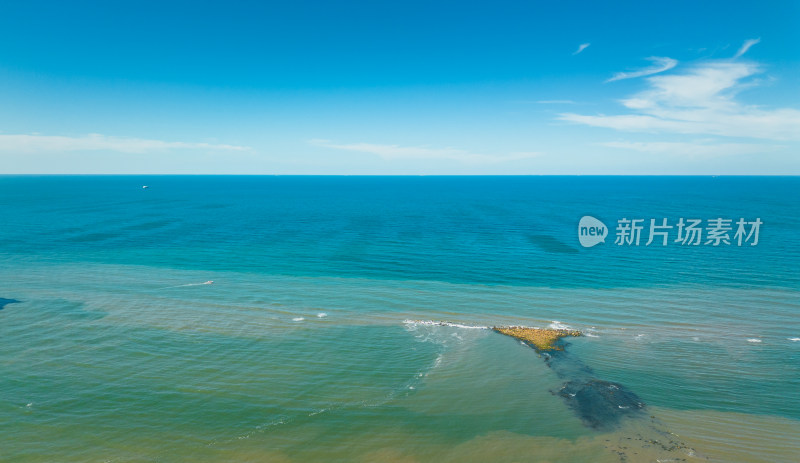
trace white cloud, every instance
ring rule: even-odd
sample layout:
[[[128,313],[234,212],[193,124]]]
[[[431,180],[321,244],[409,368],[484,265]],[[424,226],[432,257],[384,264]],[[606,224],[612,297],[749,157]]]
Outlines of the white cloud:
[[[536,152],[516,152],[503,155],[491,155],[471,153],[467,151],[450,147],[444,148],[434,148],[415,146],[386,145],[366,143],[338,144],[322,139],[315,139],[308,142],[313,145],[326,148],[374,154],[386,160],[428,160],[437,159],[452,160],[469,164],[487,164],[532,158],[541,155]]]
[[[589,43],[583,43],[582,45],[581,43],[576,51],[572,53],[572,55],[576,55],[581,53],[582,52],[588,47],[592,44]]]
[[[652,66],[635,71],[625,72],[616,72],[613,77],[609,78],[606,82],[609,82],[626,79],[642,77],[659,73],[672,69],[678,64],[678,61],[667,57],[649,57],[648,60],[654,63]]]
[[[760,42],[760,38],[756,39],[749,39],[744,42],[744,43],[737,52],[734,57],[734,59],[738,58],[745,54],[752,46],[757,44]]]
[[[756,84],[751,77],[762,71],[756,63],[722,60],[702,62],[680,74],[654,76],[646,79],[649,88],[621,101],[622,105],[630,111],[626,114],[614,115],[586,115],[567,113],[558,116],[562,120],[598,127],[603,127],[623,131],[711,135],[727,137],[745,137],[775,140],[800,140],[800,111],[792,108],[767,109],[757,106],[743,104],[736,99],[737,92]]]
[[[43,135],[37,134],[0,134],[0,151],[13,152],[54,152],[77,151],[93,151],[102,150],[129,153],[140,153],[178,149],[183,150],[231,150],[240,151],[249,150],[250,147],[224,144],[177,142],[147,139],[108,136],[99,134],[92,134],[76,137]]]

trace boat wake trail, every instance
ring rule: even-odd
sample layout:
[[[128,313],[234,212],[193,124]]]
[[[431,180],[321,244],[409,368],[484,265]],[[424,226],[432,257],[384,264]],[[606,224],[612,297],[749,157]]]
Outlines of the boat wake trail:
[[[198,286],[207,285],[211,285],[215,282],[213,280],[209,280],[201,283],[192,283],[180,285],[170,286],[158,288],[159,290],[184,287]]]

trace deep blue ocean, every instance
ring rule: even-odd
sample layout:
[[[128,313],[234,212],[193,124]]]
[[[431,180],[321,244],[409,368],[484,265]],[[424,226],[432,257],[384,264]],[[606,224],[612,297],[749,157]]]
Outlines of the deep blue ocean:
[[[0,176],[0,303],[0,461],[619,461],[624,440],[659,433],[680,437],[686,448],[662,452],[694,461],[800,461],[800,177],[565,177],[85,176]],[[503,325],[575,328],[586,335],[568,340],[567,352],[599,378],[623,385],[647,403],[647,423],[629,420],[600,431],[589,428],[556,392],[564,379],[531,349],[485,328]],[[578,222],[588,215],[608,227],[606,242],[586,249],[578,241]],[[642,219],[640,245],[614,243],[620,219]],[[703,235],[697,246],[677,242],[679,220],[699,219]],[[707,243],[711,219],[730,220],[725,242]],[[625,461],[657,461],[657,446],[644,443],[635,454],[627,447]],[[666,246],[658,236],[647,246],[650,219],[669,224]],[[758,236],[735,237],[740,218],[748,231],[759,220]]]

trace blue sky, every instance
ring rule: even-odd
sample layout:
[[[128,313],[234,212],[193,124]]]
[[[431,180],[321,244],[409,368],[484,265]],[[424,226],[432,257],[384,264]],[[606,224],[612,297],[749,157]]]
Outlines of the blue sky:
[[[800,174],[800,3],[794,1],[754,2],[616,2],[611,6],[579,1],[521,2],[174,2],[40,2],[28,0],[0,4],[0,173],[414,174]]]

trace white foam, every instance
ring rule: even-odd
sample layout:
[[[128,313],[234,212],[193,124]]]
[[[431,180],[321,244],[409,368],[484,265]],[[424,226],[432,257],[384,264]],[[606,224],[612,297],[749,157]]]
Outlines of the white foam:
[[[427,377],[430,372],[440,366],[442,362],[443,357],[443,353],[440,353],[435,360],[427,372],[423,373],[421,372],[417,374],[417,378],[420,378]]]
[[[571,329],[570,326],[560,322],[561,321],[554,320],[548,327],[548,328],[558,330],[567,330]]]
[[[238,436],[234,439],[239,440],[243,440],[248,439],[258,433],[262,433],[268,428],[285,424],[288,421],[282,418],[277,420],[259,425],[250,431],[243,435]],[[229,443],[235,440],[232,438],[221,442],[213,441],[206,445],[211,446],[216,445],[222,443]]]
[[[480,326],[466,325],[457,323],[427,320],[429,321],[419,320],[411,320],[407,319],[402,322],[407,325],[418,326],[420,325],[425,326],[443,326],[454,327],[464,329],[480,329],[485,330],[490,328],[486,326]]]
[[[800,337],[795,337],[791,338],[786,338],[790,341],[795,342],[800,342]]]
[[[303,321],[306,319],[303,317],[296,317],[291,320],[297,322],[301,321]]]
[[[591,327],[586,329],[581,332],[587,337],[593,337],[595,338],[600,337],[596,334],[598,330],[597,331],[597,327],[593,326]]]
[[[319,318],[323,318],[327,317],[327,313],[321,312],[317,314],[318,319]]]
[[[210,280],[200,283],[192,283],[173,286],[169,286],[160,288],[157,289],[167,289],[184,287],[188,287],[205,285],[209,285],[214,284],[214,280]]]
[[[752,343],[761,343],[762,341],[761,339],[755,338],[749,338],[748,337],[747,342]]]

